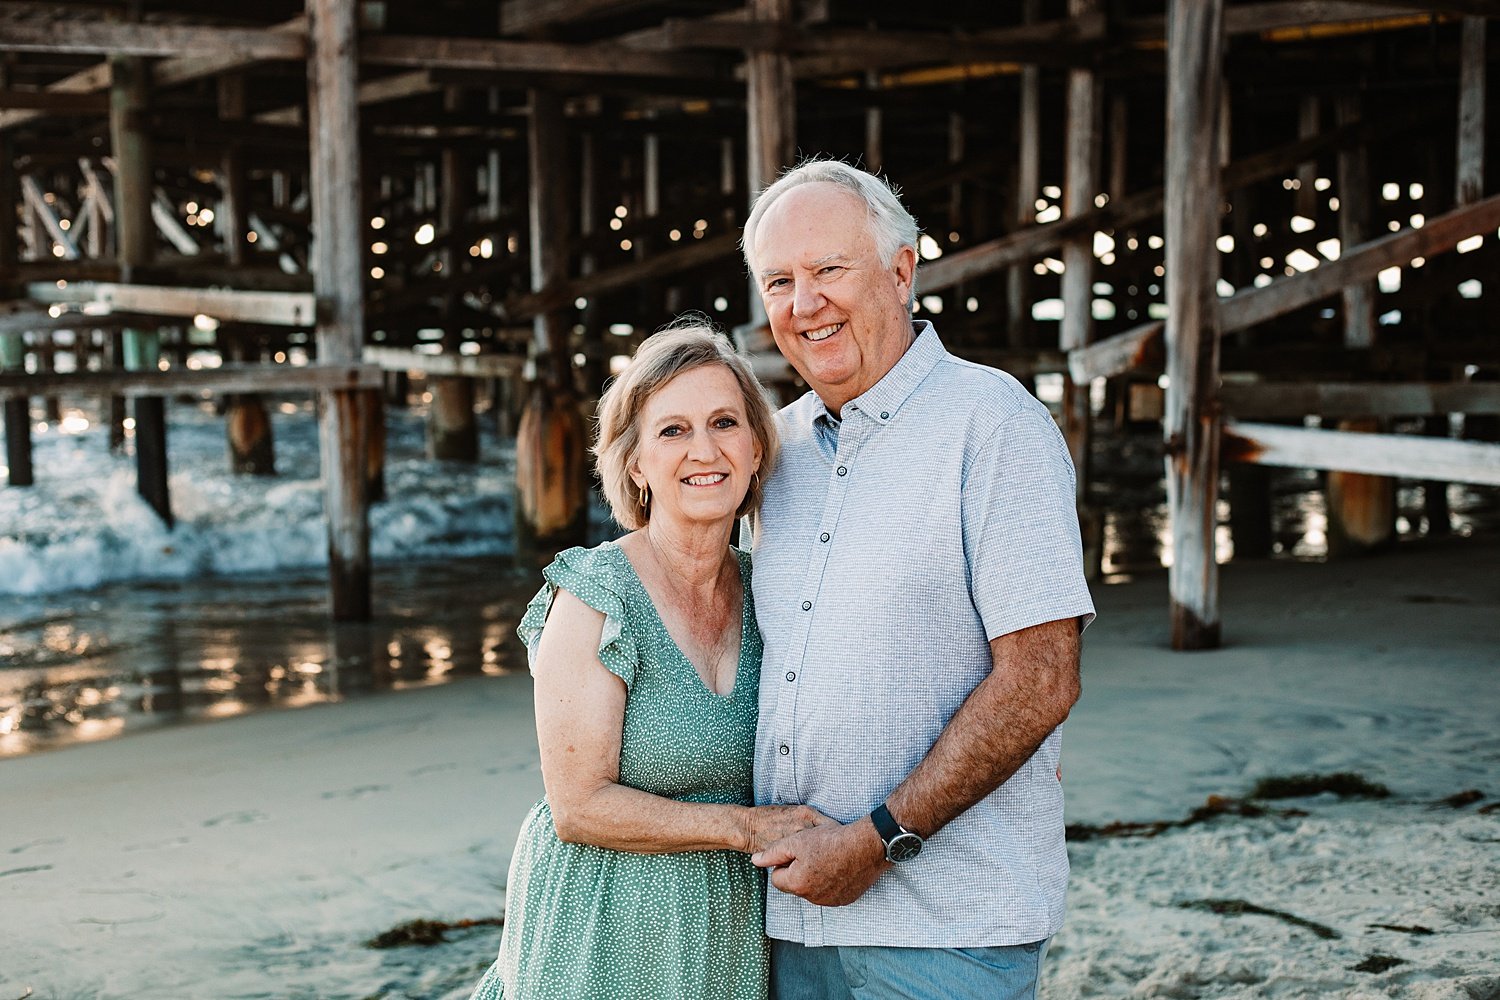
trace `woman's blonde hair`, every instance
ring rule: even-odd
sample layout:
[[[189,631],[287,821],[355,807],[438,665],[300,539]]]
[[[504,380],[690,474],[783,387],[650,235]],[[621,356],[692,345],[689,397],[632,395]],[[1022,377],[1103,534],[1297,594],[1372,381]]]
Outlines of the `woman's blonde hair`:
[[[629,474],[640,450],[639,414],[648,400],[675,377],[690,370],[713,365],[723,366],[734,376],[742,396],[749,427],[761,450],[760,464],[736,516],[743,516],[758,509],[762,496],[761,483],[773,468],[780,445],[774,415],[762,388],[745,359],[735,352],[728,339],[702,318],[689,316],[679,320],[645,339],[626,369],[610,381],[597,407],[598,432],[594,449],[598,476],[615,521],[629,531],[644,527],[650,516],[650,503],[642,505],[642,492]]]

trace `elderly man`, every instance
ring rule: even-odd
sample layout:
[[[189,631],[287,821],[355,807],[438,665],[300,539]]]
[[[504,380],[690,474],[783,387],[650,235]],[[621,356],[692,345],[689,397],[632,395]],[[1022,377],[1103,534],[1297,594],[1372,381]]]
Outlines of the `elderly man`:
[[[1079,635],[1094,613],[1082,570],[1071,461],[1049,412],[1011,376],[949,355],[931,323],[912,321],[918,226],[886,183],[847,164],[816,160],[792,170],[761,194],[744,229],[744,251],[780,350],[813,390],[780,413],[785,447],[753,529],[755,602],[765,645],[754,778],[759,803],[807,803],[841,822],[787,837],[754,856],[771,873],[766,928],[773,941],[773,995],[782,1000],[837,998],[1032,998],[1048,941],[1062,924],[1068,867],[1064,841],[1059,728],[1079,694]]]

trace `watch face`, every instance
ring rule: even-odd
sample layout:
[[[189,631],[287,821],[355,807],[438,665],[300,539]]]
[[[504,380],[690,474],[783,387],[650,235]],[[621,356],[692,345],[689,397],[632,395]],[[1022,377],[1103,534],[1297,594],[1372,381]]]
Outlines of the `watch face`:
[[[894,863],[899,863],[910,860],[918,856],[922,850],[923,842],[921,838],[914,834],[904,832],[887,843],[887,859]]]

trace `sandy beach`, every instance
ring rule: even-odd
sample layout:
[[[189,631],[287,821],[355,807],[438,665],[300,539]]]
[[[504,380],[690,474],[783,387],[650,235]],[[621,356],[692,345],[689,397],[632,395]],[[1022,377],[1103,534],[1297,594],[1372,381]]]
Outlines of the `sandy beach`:
[[[1500,671],[1500,544],[1484,539],[1409,544],[1383,557],[1334,564],[1230,564],[1222,576],[1226,648],[1212,653],[1169,654],[1164,573],[1096,589],[1100,617],[1085,639],[1085,695],[1066,727],[1064,762],[1074,867],[1068,924],[1052,946],[1045,997],[1323,997],[1467,1000],[1500,996],[1500,809]],[[519,822],[540,793],[527,677],[467,677],[446,684],[181,726],[0,761],[0,998],[462,998],[496,951],[497,927],[450,931],[443,944],[373,950],[365,942],[404,921],[493,919],[503,911],[505,870]],[[1266,777],[1351,772],[1390,791],[1383,799],[1324,795],[1228,804],[1229,814],[1143,836],[1088,836],[1104,824],[1181,821],[1213,795],[1237,801]]]

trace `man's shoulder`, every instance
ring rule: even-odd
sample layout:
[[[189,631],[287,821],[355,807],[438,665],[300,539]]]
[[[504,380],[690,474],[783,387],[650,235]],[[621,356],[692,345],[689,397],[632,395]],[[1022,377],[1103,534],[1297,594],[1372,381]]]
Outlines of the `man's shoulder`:
[[[929,391],[937,412],[967,412],[976,427],[994,429],[1009,422],[1021,413],[1051,416],[1046,406],[1013,376],[1002,370],[970,361],[948,354],[936,366],[923,388]]]

